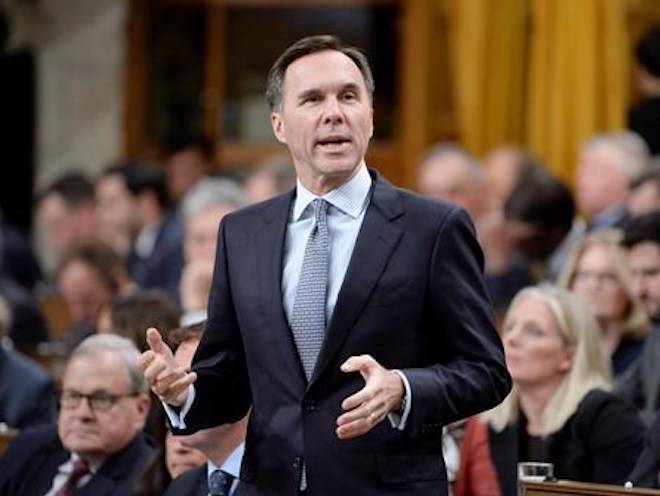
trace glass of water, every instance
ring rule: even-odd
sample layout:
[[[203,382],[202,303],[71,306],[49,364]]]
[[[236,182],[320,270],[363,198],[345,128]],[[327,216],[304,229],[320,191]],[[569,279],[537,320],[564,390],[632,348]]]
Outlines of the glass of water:
[[[526,492],[522,483],[523,481],[540,482],[554,479],[554,467],[552,463],[530,462],[520,462],[518,465],[518,496],[525,496]]]

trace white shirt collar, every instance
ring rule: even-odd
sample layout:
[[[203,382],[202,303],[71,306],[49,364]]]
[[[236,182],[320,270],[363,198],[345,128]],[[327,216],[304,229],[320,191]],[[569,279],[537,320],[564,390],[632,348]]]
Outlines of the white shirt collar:
[[[353,218],[357,218],[365,207],[372,182],[370,175],[364,163],[359,168],[356,174],[347,182],[335,189],[327,193],[321,197],[333,206]],[[303,186],[298,178],[296,189],[296,197],[292,213],[294,222],[299,220],[306,208],[311,202],[319,197]]]
[[[238,480],[240,473],[241,462],[244,450],[244,443],[241,443],[226,459],[221,466],[218,466],[209,459],[207,461],[207,478],[215,470],[219,469],[231,475]]]

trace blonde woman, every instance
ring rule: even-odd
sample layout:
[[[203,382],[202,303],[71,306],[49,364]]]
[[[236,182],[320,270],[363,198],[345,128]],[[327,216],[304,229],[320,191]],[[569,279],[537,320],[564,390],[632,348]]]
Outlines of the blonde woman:
[[[596,322],[584,304],[564,289],[550,286],[528,287],[517,294],[508,310],[503,327],[503,340],[508,368],[515,386],[504,402],[494,409],[469,421],[461,448],[461,462],[456,487],[456,496],[508,496],[516,493],[516,464],[521,461],[540,461],[554,463],[557,478],[604,483],[622,483],[633,466],[642,448],[643,428],[634,410],[610,393],[610,370],[601,350]]]
[[[648,317],[633,291],[626,255],[620,244],[622,232],[615,229],[603,229],[592,233],[582,240],[574,249],[558,280],[559,285],[570,290],[586,303],[597,321],[600,331],[601,345],[606,356],[610,357],[614,374],[618,376],[636,361],[640,356],[644,341],[649,331]]]

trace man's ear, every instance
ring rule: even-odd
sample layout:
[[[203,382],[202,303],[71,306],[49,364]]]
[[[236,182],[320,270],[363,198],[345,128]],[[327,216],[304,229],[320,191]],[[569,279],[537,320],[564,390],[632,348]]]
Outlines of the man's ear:
[[[287,143],[284,130],[284,123],[281,114],[278,112],[272,112],[270,116],[271,125],[275,136],[280,143],[285,144]]]

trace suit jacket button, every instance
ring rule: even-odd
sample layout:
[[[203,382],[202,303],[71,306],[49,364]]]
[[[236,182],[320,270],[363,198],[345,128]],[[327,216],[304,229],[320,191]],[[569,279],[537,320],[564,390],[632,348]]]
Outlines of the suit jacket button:
[[[314,401],[312,400],[305,400],[304,405],[304,410],[307,412],[312,412],[314,411],[316,406]]]

